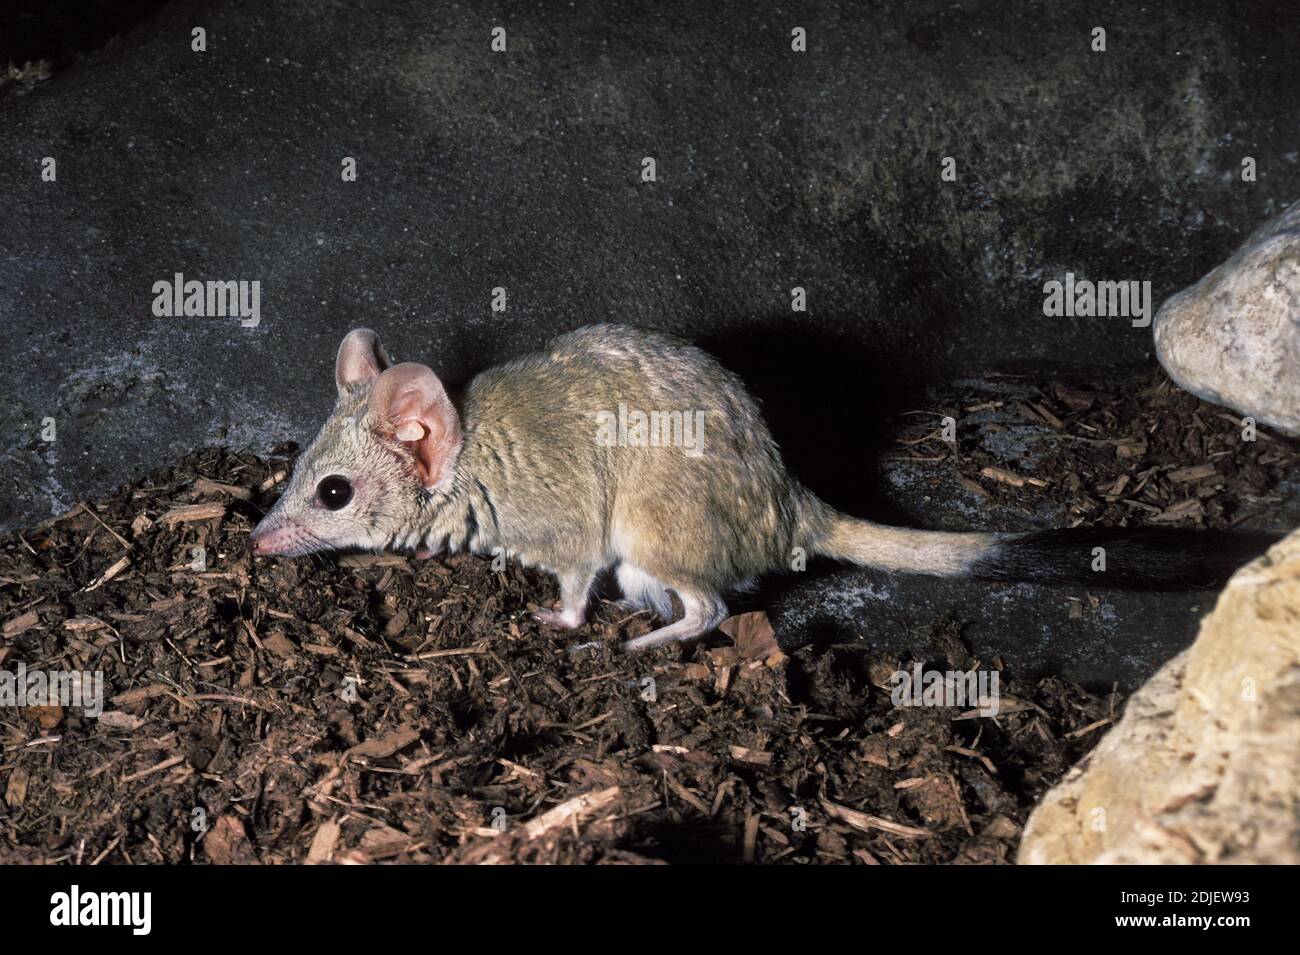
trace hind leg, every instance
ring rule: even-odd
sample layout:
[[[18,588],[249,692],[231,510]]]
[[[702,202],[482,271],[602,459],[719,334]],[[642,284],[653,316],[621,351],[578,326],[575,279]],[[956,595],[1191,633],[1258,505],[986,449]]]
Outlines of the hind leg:
[[[625,643],[623,649],[633,651],[652,649],[673,643],[693,640],[711,631],[726,618],[727,608],[717,593],[677,589],[678,596],[682,599],[685,612],[680,620]]]
[[[617,580],[628,607],[639,610],[653,610],[662,620],[669,620],[674,616],[671,598],[665,585],[647,572],[626,561],[621,561],[616,571]]]
[[[569,630],[579,628],[585,623],[589,592],[595,576],[594,571],[582,571],[557,573],[561,591],[561,606],[560,610],[548,609],[540,609],[532,613],[533,617],[543,624],[556,629]]]

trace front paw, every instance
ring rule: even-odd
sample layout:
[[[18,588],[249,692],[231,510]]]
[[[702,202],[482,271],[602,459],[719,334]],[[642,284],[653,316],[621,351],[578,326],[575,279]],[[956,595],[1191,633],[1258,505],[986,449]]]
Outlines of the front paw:
[[[538,609],[532,612],[533,618],[545,626],[560,630],[572,630],[582,626],[584,622],[579,615],[560,610],[544,609]]]

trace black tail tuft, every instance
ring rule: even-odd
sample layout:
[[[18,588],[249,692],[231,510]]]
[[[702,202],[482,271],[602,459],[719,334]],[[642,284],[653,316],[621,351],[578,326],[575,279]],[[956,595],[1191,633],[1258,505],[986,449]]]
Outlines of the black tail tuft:
[[[1285,535],[1272,532],[1145,528],[1141,529],[1085,527],[1006,535],[990,554],[982,558],[969,570],[972,577],[1003,581],[1082,582],[1098,587],[1134,589],[1202,589],[1222,586],[1235,570],[1264,552]],[[1098,569],[1103,555],[1105,570]]]

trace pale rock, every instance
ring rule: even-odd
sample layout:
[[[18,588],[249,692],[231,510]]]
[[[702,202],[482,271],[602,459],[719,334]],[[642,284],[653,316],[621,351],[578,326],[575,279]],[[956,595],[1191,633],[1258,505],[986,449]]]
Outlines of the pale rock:
[[[1195,284],[1165,301],[1153,321],[1156,354],[1167,372],[1181,387],[1206,400],[1223,405],[1287,433],[1300,435],[1300,205],[1299,201],[1251,235],[1233,256]]]
[[[1090,863],[1300,863],[1300,534],[1299,530],[1233,576],[1190,648],[1173,659],[1130,699],[1120,723],[1036,806],[1026,826],[1017,861],[1023,864]]]

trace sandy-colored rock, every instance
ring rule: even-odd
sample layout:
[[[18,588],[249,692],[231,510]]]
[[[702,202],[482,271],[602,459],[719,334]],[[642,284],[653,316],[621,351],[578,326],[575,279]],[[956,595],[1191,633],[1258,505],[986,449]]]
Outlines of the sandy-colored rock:
[[[1300,205],[1299,201],[1251,235],[1235,254],[1195,284],[1164,302],[1153,321],[1156,352],[1164,368],[1179,385],[1203,399],[1224,405],[1289,434],[1300,434]]]
[[[1300,534],[1299,530],[1235,574],[1205,621],[1193,646],[1168,663],[1128,703],[1123,718],[1090,755],[1045,796],[1028,820],[1019,852],[1019,863],[1300,863]]]

